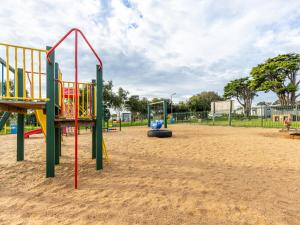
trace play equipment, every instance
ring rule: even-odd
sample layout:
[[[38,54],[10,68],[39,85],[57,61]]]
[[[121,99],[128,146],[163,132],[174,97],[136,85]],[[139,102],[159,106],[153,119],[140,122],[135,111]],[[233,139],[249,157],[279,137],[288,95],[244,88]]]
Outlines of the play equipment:
[[[0,118],[0,129],[1,131],[9,118],[11,114],[10,112],[4,112],[2,116]]]
[[[152,129],[158,129],[162,128],[163,122],[162,120],[157,120],[155,121],[151,121],[151,124],[150,125]]]
[[[29,110],[34,110],[38,121],[46,138],[46,177],[55,177],[55,165],[59,163],[61,152],[61,132],[64,127],[74,127],[75,144],[74,173],[74,186],[77,190],[78,180],[78,126],[92,126],[92,158],[96,160],[96,169],[99,170],[103,168],[103,155],[108,160],[105,144],[103,140],[102,124],[103,118],[103,79],[102,72],[103,68],[101,60],[83,33],[79,29],[73,28],[65,35],[52,47],[48,47],[44,49],[31,48],[22,46],[0,43],[0,47],[4,47],[5,55],[4,59],[0,59],[2,70],[2,83],[0,101],[0,111],[6,112],[6,121],[9,113],[14,112],[18,114],[17,123],[17,161],[24,161],[24,115]],[[55,50],[70,34],[74,34],[75,38],[75,82],[63,81],[59,65],[55,60]],[[96,67],[96,79],[91,82],[78,82],[78,36],[80,35],[95,57],[99,64]],[[46,69],[42,65],[46,60]],[[5,118],[2,118],[0,122],[3,123]]]
[[[172,131],[170,130],[150,130],[147,132],[147,136],[150,137],[154,137],[163,138],[172,137]]]
[[[154,114],[160,115],[160,118],[157,119],[163,119],[164,127],[165,128],[167,128],[167,115],[168,117],[167,108],[167,101],[165,100],[162,101],[159,101],[151,103],[150,102],[147,106],[147,110],[148,126],[149,128],[151,125],[151,119],[154,119]],[[162,109],[157,107],[158,106],[162,106]]]
[[[148,138],[149,137],[157,137],[161,138],[172,137],[172,132],[173,131],[164,129],[165,130],[161,130],[163,124],[165,129],[166,127],[167,129],[167,120],[168,116],[167,109],[167,102],[165,99],[164,101],[160,101],[151,103],[148,104],[148,127],[151,127],[151,131],[150,129],[147,133]],[[155,115],[153,114],[159,114],[160,116],[159,120],[157,120],[151,121],[152,117],[154,120]],[[158,108],[158,109],[153,106],[157,106],[157,105],[161,106],[162,105],[163,106],[162,109]]]
[[[106,123],[106,127],[104,129],[105,131],[110,132],[114,132],[121,131],[122,126],[122,122],[120,121],[118,121],[112,118],[111,121],[109,119]]]
[[[24,138],[28,138],[32,135],[36,134],[40,134],[44,132],[43,131],[42,128],[37,128],[39,129],[35,129],[24,133]]]

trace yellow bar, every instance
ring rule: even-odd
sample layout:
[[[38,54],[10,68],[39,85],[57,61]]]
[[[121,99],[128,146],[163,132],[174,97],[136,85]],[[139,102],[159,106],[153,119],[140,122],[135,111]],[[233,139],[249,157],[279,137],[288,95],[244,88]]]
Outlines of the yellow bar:
[[[83,85],[82,92],[82,105],[81,103],[82,107],[81,105],[82,109],[82,116],[84,116],[84,90],[85,86],[83,84],[82,87]]]
[[[26,97],[27,97],[26,88],[26,51],[27,50],[23,49],[23,85],[24,91],[23,96]]]
[[[80,101],[79,95],[80,97],[80,92],[79,85],[78,83],[77,92],[78,90],[77,101],[77,105],[78,111],[77,114],[79,118],[80,107],[80,103],[79,99]]]
[[[31,50],[31,97],[34,98],[34,67],[33,56],[34,58],[33,54],[33,50]]]
[[[66,83],[68,84],[68,117],[70,117],[70,83]]]
[[[39,63],[38,61],[38,66],[39,80],[39,98],[41,98],[41,90],[42,92],[41,87],[41,51],[39,51],[38,54],[38,59]]]
[[[90,116],[89,105],[89,91],[90,85],[87,85],[87,103],[86,107],[87,111],[86,109],[86,115],[89,116]]]
[[[6,97],[10,97],[10,89],[9,74],[9,48],[10,47],[6,46]]]
[[[45,101],[49,101],[49,99],[47,98],[34,98],[20,97],[13,97],[15,96],[11,97],[0,96],[0,99],[12,99],[21,100],[19,99],[25,100],[29,100],[27,101],[34,100]]]
[[[14,76],[15,80],[15,88],[14,86],[15,90],[15,96],[17,97],[19,96],[18,91],[18,52],[16,47],[15,50],[15,72]]]
[[[75,114],[75,83],[73,83],[73,92],[72,101],[73,105],[72,103],[73,109],[73,115],[72,115],[74,118]]]
[[[89,82],[76,82],[79,84],[84,84],[82,85],[87,84],[92,84]],[[75,84],[75,82],[69,81],[63,81],[66,83]]]
[[[62,108],[64,105],[63,106],[64,100],[64,93],[61,91],[64,91],[64,84],[65,83],[59,82],[60,85],[59,94],[60,92],[59,97],[60,95],[59,100],[59,104]],[[59,71],[59,78],[58,76],[59,81],[63,80],[62,79],[62,74],[60,70]],[[64,109],[63,110],[64,112]]]
[[[59,98],[58,96],[59,100],[59,106],[62,107],[62,100],[61,99],[63,98],[61,90],[62,89],[62,85],[59,81],[58,85],[59,89],[58,87],[58,94]]]
[[[96,86],[92,87],[94,88],[94,116],[96,116]]]
[[[1,46],[11,47],[24,49],[38,51],[47,53],[48,52],[47,50],[35,48],[27,47],[19,45],[15,45],[3,43],[0,43]]]

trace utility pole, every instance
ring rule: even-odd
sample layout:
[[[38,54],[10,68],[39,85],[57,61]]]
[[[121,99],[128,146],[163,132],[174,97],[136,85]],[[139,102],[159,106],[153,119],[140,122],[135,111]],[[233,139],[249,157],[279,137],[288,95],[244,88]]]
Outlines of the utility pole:
[[[172,93],[170,97],[171,97],[171,104],[170,102],[171,106],[171,115],[173,115],[173,108],[172,107],[173,103],[172,98],[175,94],[176,96],[176,93]]]

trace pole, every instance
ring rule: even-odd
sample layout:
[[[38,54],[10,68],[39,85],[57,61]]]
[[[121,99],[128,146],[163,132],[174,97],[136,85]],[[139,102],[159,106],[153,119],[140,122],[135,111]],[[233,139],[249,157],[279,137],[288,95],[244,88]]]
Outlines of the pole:
[[[171,95],[171,115],[173,115],[172,104],[173,106],[172,97],[173,95]]]
[[[54,126],[55,112],[55,107],[54,96],[55,98],[54,89],[54,85],[55,79],[54,81],[55,57],[55,52],[51,52],[53,53],[49,56],[52,63],[47,62],[47,97],[49,100],[46,104],[46,131],[47,129],[46,136],[46,177],[54,177],[55,175],[55,144],[54,146],[55,140],[55,130]],[[47,47],[47,51],[51,49],[51,47]]]
[[[5,96],[4,83],[4,64],[2,64],[2,96]]]
[[[164,128],[167,128],[167,102],[165,99],[163,103],[164,113]]]
[[[103,73],[102,69],[98,64],[96,67],[97,73],[96,77],[97,81],[96,88],[97,97],[96,98],[97,102],[96,107],[97,107],[96,112],[97,110],[96,119],[96,170],[100,170],[103,169],[103,154],[102,156],[103,148],[103,131],[102,127],[103,115],[103,78],[102,73]]]
[[[148,123],[148,127],[150,127],[151,123],[150,125],[151,121],[150,123],[151,119],[151,108],[150,104],[148,104],[147,109]]]
[[[94,124],[92,128],[92,159],[95,159],[96,157],[96,125]],[[93,120],[95,117],[94,113],[95,111],[95,88],[94,88],[96,84],[96,80],[92,80],[92,85],[93,83],[92,90],[92,102],[93,104],[92,103]]]
[[[24,159],[24,114],[22,114],[18,113],[17,124],[17,161],[23,161]],[[18,88],[18,97],[23,97],[23,69],[17,69],[19,70],[14,72],[17,73],[19,83]]]
[[[58,63],[55,63],[55,98],[55,110],[56,108],[55,112],[56,117],[59,113],[59,109],[58,111],[59,105],[59,97],[58,80],[59,67]],[[60,128],[55,127],[55,164],[59,164],[60,148],[61,147],[60,144],[61,143],[60,139],[61,137]]]
[[[74,169],[75,175],[74,184],[74,188],[77,189],[78,185],[78,33],[79,32],[75,31],[75,71],[75,162]]]

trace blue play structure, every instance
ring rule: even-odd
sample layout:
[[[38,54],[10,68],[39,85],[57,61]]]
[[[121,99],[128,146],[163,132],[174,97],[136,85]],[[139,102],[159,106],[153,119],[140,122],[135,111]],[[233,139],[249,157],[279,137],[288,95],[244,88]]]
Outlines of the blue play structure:
[[[11,125],[11,134],[17,134],[17,125]]]
[[[151,129],[158,130],[161,128],[162,128],[163,122],[162,120],[158,120],[154,121],[151,121]]]

